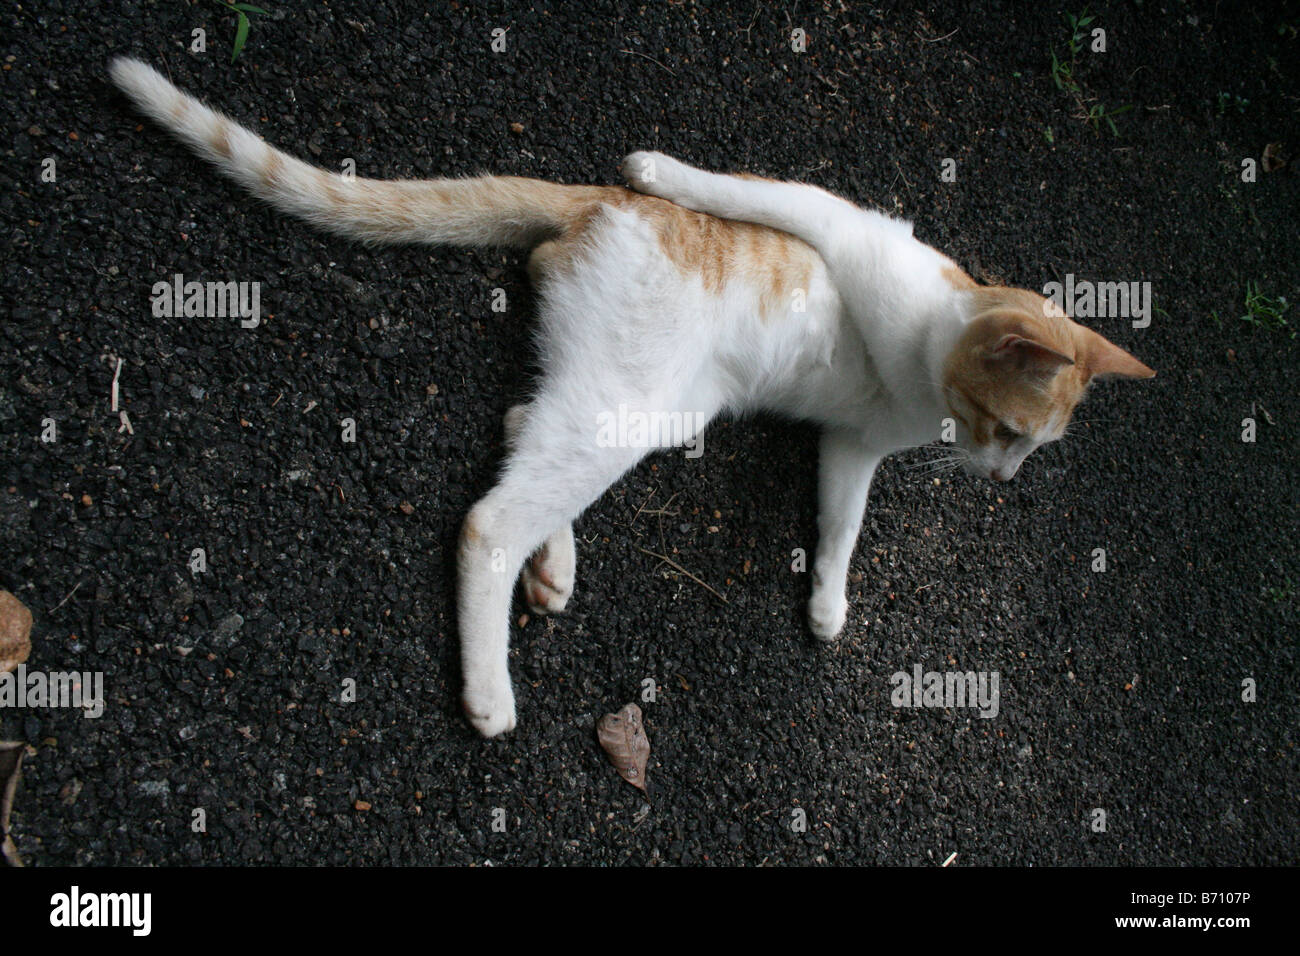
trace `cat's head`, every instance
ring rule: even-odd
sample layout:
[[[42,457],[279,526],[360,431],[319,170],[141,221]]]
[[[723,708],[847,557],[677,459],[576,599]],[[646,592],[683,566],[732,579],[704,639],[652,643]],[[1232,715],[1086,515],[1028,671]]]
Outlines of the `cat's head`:
[[[943,395],[956,424],[956,445],[966,453],[965,468],[973,474],[1005,482],[1015,475],[1024,459],[1040,445],[1060,438],[1091,381],[1098,377],[1151,378],[1155,372],[1119,347],[1067,317],[1054,303],[1028,290],[992,287],[971,289],[974,316],[945,362]]]

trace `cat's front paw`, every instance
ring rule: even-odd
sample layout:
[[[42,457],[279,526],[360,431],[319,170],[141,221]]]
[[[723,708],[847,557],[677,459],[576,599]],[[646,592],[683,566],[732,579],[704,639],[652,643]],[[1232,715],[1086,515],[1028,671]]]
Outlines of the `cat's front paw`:
[[[516,727],[516,716],[515,703],[512,690],[507,682],[504,688],[494,687],[484,691],[472,691],[467,688],[462,698],[462,706],[469,721],[484,738],[491,738],[510,731]]]
[[[847,619],[848,603],[843,593],[838,593],[829,588],[815,589],[809,603],[808,616],[810,628],[817,639],[823,641],[834,641],[839,635]]]
[[[687,169],[681,163],[661,153],[650,151],[638,151],[630,154],[624,159],[620,169],[621,174],[630,186],[639,192],[671,200],[677,200],[682,170]]]

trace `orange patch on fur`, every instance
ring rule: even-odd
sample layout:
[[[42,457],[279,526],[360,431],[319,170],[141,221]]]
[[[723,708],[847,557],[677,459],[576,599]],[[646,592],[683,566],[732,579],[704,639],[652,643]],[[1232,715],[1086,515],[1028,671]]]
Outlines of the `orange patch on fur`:
[[[534,248],[529,257],[526,268],[531,282],[535,285],[539,285],[544,277],[558,267],[561,259],[565,257],[565,252],[570,250],[573,246],[552,240],[543,243]]]
[[[462,547],[472,547],[476,545],[480,542],[482,537],[478,522],[472,510],[467,516],[462,526],[460,537],[460,543]]]
[[[230,140],[231,124],[223,119],[218,121],[218,125],[215,133],[212,138],[212,148],[221,156],[227,159],[231,159],[232,151]]]
[[[699,274],[706,289],[714,294],[722,290],[729,260],[734,258],[739,232],[730,228],[731,224],[684,208],[662,199],[644,196],[626,191],[616,204],[621,207],[631,207],[654,228],[662,252],[683,272]]]
[[[963,270],[958,267],[954,262],[942,269],[942,275],[949,284],[955,288],[960,289],[971,289],[979,287],[977,283]]]
[[[274,191],[276,187],[276,179],[283,168],[283,161],[278,153],[271,151],[268,155],[267,159],[259,171],[259,177],[264,187],[269,191]]]
[[[786,233],[756,226],[757,248],[749,264],[751,277],[762,287],[761,300],[764,315],[791,310],[796,292],[802,292],[806,298],[817,255],[806,243]]]
[[[649,222],[655,231],[661,250],[682,273],[699,275],[706,290],[718,295],[732,278],[745,278],[758,287],[761,313],[765,316],[789,310],[796,288],[806,291],[816,262],[816,253],[799,239],[774,229],[750,223],[722,219],[689,210],[658,198],[616,188],[614,196],[602,196],[601,201],[624,208],[630,208]]]

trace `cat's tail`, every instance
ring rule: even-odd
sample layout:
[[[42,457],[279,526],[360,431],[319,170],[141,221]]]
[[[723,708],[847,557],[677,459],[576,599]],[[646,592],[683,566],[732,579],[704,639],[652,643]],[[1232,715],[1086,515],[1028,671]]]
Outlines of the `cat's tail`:
[[[118,57],[108,67],[112,80],[147,114],[258,197],[323,229],[367,242],[416,242],[465,246],[501,246],[527,248],[582,221],[597,202],[623,190],[606,187],[568,186],[517,177],[382,181],[350,177],[316,168],[271,146],[256,135],[177,88],[153,68],[135,59]]]

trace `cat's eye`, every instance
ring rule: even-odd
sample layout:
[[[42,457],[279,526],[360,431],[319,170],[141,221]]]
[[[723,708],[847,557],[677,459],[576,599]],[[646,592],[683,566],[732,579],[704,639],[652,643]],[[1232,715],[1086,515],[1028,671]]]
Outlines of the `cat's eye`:
[[[998,423],[994,430],[994,437],[1001,441],[1009,444],[1017,440],[1023,436],[1020,433],[1001,423]]]

